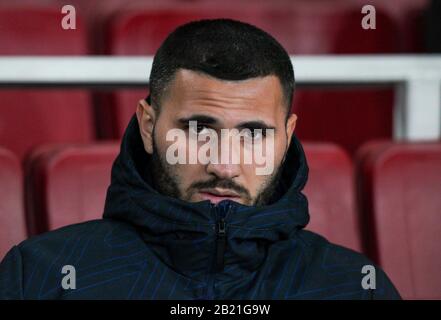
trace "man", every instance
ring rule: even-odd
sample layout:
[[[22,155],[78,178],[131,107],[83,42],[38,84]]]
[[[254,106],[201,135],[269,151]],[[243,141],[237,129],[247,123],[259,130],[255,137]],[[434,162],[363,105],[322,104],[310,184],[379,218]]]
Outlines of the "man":
[[[112,181],[108,190],[103,219],[65,227],[30,239],[13,248],[6,256],[0,267],[0,297],[24,299],[332,299],[396,299],[399,295],[383,271],[377,267],[368,282],[362,268],[373,265],[368,259],[353,251],[332,244],[319,235],[303,230],[309,219],[307,201],[301,191],[307,180],[308,167],[301,145],[293,134],[297,116],[290,113],[294,83],[293,68],[287,53],[270,35],[248,24],[226,19],[194,21],[180,27],[170,34],[155,55],[150,78],[150,96],[145,100],[141,100],[124,136],[120,153],[112,169]],[[243,131],[251,135],[228,150],[211,142],[208,151],[210,157],[220,150],[218,156],[226,161],[217,161],[214,156],[208,162],[188,160],[203,148],[202,143],[205,138],[218,136],[230,138]],[[262,163],[244,161],[244,156],[259,146],[265,147],[264,158],[274,165],[265,174],[256,174]],[[231,156],[243,152],[238,163],[223,155],[228,151]],[[176,138],[184,131],[184,141]],[[177,161],[175,151],[182,151]],[[66,279],[74,271],[75,278]]]

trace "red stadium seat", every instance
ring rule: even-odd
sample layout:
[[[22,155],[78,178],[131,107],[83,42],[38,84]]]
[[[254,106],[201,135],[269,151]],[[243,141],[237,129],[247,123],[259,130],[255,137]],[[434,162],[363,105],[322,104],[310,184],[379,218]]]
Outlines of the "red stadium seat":
[[[29,157],[27,166],[28,170],[27,177],[27,212],[31,234],[36,234],[63,226],[88,220],[101,218],[104,206],[106,191],[110,181],[111,166],[119,151],[119,144],[109,143],[91,145],[62,145],[46,146],[36,150]]]
[[[392,114],[394,99],[393,90],[389,88],[347,88],[299,89],[294,98],[293,111],[300,117],[296,131],[299,137],[310,141],[325,141],[341,144],[352,156],[361,144],[371,139],[387,139],[392,137]],[[364,30],[361,26],[362,15],[359,7],[345,9],[340,7],[324,7],[320,10],[315,10],[311,5],[308,10],[300,12],[294,29],[291,52],[306,54],[386,54],[399,52],[400,48],[399,33],[393,20],[378,8],[376,14],[376,30]]]
[[[361,252],[361,240],[360,236],[358,218],[355,206],[355,194],[354,185],[353,168],[351,160],[344,150],[336,145],[332,144],[327,144],[305,143],[304,147],[309,167],[309,178],[304,191],[308,199],[311,220],[306,228],[324,236],[333,242]]]
[[[44,143],[75,142],[84,142],[91,141],[94,137],[93,111],[89,94],[83,90],[51,89],[21,89],[0,89],[0,144],[11,150],[21,158],[35,146]],[[16,8],[0,8],[0,55],[80,55],[87,54],[86,34],[81,22],[77,17],[76,30],[64,30],[61,26],[61,20],[62,16],[60,8],[37,8],[20,7]]]
[[[22,172],[19,160],[15,156],[13,153],[3,148],[0,148],[0,261],[5,254],[13,245],[17,244],[26,238],[26,229],[23,203]]]
[[[441,143],[433,143],[395,144],[388,142],[383,143],[372,143],[362,148],[359,156],[358,175],[360,179],[359,194],[363,207],[363,222],[366,232],[364,238],[368,254],[384,268],[404,298],[415,299],[441,299],[441,278],[439,274],[441,267],[441,258],[438,238],[441,233]]]

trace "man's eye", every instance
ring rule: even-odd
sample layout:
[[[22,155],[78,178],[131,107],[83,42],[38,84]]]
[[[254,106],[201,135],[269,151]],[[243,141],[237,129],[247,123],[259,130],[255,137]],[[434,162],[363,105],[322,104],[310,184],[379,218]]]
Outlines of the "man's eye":
[[[261,139],[265,136],[264,131],[265,130],[259,129],[248,129],[250,130],[246,130],[245,133],[246,137],[249,138],[256,140],[260,140]]]
[[[189,130],[195,134],[199,135],[204,134],[208,134],[209,132],[209,128],[207,126],[203,125],[198,125],[196,126],[188,126],[186,127],[190,129]]]

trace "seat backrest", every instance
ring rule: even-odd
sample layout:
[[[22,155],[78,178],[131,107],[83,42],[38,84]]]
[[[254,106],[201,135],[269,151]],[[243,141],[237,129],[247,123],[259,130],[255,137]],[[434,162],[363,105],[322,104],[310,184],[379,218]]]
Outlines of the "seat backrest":
[[[93,111],[89,94],[83,90],[51,89],[4,89],[0,90],[0,144],[6,147],[22,158],[35,146],[44,143],[73,142],[86,142],[94,139]],[[44,8],[20,7],[8,8],[0,7],[0,55],[83,55],[88,53],[87,47],[86,30],[78,16],[76,23],[76,29],[64,30],[61,25],[62,14],[60,8]]]
[[[17,158],[12,152],[3,148],[0,148],[0,261],[12,246],[26,239],[26,228],[23,201],[24,203],[23,193],[22,172],[19,160]]]
[[[361,241],[358,217],[355,205],[355,189],[352,161],[343,149],[334,144],[305,143],[304,146],[309,168],[309,177],[304,192],[308,199],[310,216],[311,220],[306,229],[316,232],[324,236],[330,241],[357,251],[361,251]]]
[[[301,120],[296,128],[297,134],[302,140],[335,142],[342,146],[353,156],[362,143],[374,139],[387,139],[392,137],[394,93],[391,88],[354,87],[354,88],[341,88],[299,89],[294,96],[293,110]],[[295,23],[297,32],[293,36],[293,45],[299,47],[301,54],[381,54],[396,53],[400,52],[400,34],[394,20],[378,7],[376,11],[376,29],[362,29],[361,20],[365,15],[360,12],[361,7],[356,5],[334,6],[329,4],[316,9],[312,5],[298,12],[299,18]]]
[[[438,240],[441,233],[441,159],[441,143],[386,143],[373,143],[363,148],[358,158],[358,176],[361,177],[359,189],[359,194],[363,207],[362,218],[367,231],[365,238],[368,254],[384,268],[404,298],[427,299],[441,299],[441,278],[438,273],[441,268],[441,258]]]
[[[27,202],[30,225],[30,231],[35,234],[58,228],[67,225],[81,222],[102,217],[107,188],[110,184],[111,170],[112,165],[119,151],[119,145],[114,142],[89,145],[70,145],[46,146],[39,150],[35,150],[28,159],[27,167],[28,171],[27,178]]]

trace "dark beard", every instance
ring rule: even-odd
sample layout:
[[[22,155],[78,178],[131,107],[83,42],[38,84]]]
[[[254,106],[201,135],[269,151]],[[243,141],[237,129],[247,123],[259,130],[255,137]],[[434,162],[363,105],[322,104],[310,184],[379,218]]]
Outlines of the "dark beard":
[[[268,205],[278,200],[280,196],[279,191],[279,186],[284,160],[283,160],[281,165],[277,169],[276,173],[271,176],[271,178],[266,181],[257,193],[257,197],[254,201],[253,205],[258,207]]]
[[[179,176],[174,173],[173,167],[164,160],[159,153],[155,141],[155,131],[153,128],[152,141],[153,154],[151,156],[151,171],[154,187],[159,192],[164,195],[187,201],[191,198],[192,194],[183,195],[179,188],[180,182]],[[279,197],[278,193],[282,170],[285,158],[272,176],[265,181],[257,193],[256,197],[252,203],[253,206],[264,206],[273,203]],[[219,179],[216,177],[207,181],[193,183],[189,189],[195,190],[205,188],[211,188],[220,187],[233,190],[242,195],[249,203],[252,200],[248,191],[243,187],[231,180]]]
[[[166,162],[162,158],[159,153],[156,145],[155,140],[154,129],[153,131],[152,139],[153,149],[153,153],[151,156],[151,171],[153,182],[154,188],[159,192],[164,195],[176,198],[183,199],[182,194],[179,189],[179,176],[172,174],[173,171],[170,165]]]

